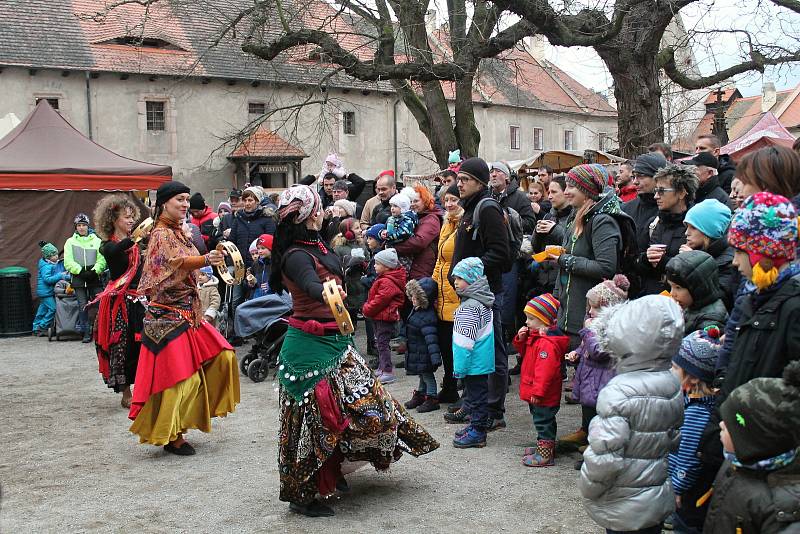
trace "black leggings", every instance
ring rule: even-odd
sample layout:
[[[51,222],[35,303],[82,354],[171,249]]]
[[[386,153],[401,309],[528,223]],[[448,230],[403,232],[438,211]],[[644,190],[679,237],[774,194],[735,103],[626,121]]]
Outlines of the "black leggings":
[[[591,421],[597,414],[596,408],[582,405],[581,408],[581,429],[588,432],[588,428]]]

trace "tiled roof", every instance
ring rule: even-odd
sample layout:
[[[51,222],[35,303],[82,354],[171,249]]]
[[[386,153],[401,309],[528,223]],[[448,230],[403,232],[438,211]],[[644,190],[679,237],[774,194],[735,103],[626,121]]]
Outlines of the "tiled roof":
[[[293,158],[304,158],[308,156],[303,150],[292,145],[276,133],[268,130],[262,127],[259,127],[239,144],[234,151],[230,154],[229,158],[244,158],[251,157],[268,158],[272,157]]]
[[[0,5],[0,15],[4,28],[0,35],[0,66],[121,73],[134,73],[161,76],[191,76],[315,86],[324,75],[330,74],[329,84],[334,87],[395,92],[388,81],[360,82],[313,57],[314,45],[297,47],[268,62],[243,52],[240,47],[252,21],[244,19],[233,32],[221,38],[220,29],[242,11],[253,6],[252,0],[206,0],[199,2],[156,2],[145,12],[144,6],[134,3],[122,6],[99,18],[108,0],[4,0]],[[581,85],[551,63],[535,59],[520,46],[497,58],[482,61],[472,96],[475,102],[612,117],[617,113],[603,98]],[[352,15],[340,13],[334,5],[321,0],[288,0],[283,4],[289,26],[320,28],[335,34],[338,41],[364,61],[372,57],[375,43],[370,26]],[[431,41],[435,56],[440,60],[452,57],[447,32],[440,28],[433,33]],[[266,43],[278,35],[278,17],[269,12],[267,26],[254,36]],[[167,44],[163,48],[139,47],[119,42],[124,37],[144,38]],[[396,62],[408,61],[412,52],[397,29]],[[453,83],[443,82],[446,97],[454,98]]]

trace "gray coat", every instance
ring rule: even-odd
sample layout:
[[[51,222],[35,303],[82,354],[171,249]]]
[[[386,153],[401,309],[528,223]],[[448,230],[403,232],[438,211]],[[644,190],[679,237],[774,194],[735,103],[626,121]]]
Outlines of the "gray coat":
[[[667,455],[678,448],[683,417],[683,399],[678,379],[670,372],[671,359],[680,346],[684,329],[682,311],[673,300],[660,296],[648,296],[637,300],[605,309],[590,327],[597,335],[601,349],[609,352],[616,361],[616,375],[600,392],[596,406],[598,415],[589,424],[589,445],[585,451],[579,486],[587,513],[603,528],[622,531],[636,530],[657,525],[674,511],[675,500],[669,477]]]
[[[617,271],[621,239],[621,232],[617,221],[603,210],[610,208],[618,210],[619,206],[615,194],[601,198],[585,217],[584,227],[591,225],[591,243],[587,240],[585,231],[573,240],[575,217],[570,219],[562,245],[566,251],[558,260],[559,270],[554,293],[561,303],[558,316],[558,328],[572,336],[577,336],[583,325],[586,312],[586,292],[604,280],[613,278]]]

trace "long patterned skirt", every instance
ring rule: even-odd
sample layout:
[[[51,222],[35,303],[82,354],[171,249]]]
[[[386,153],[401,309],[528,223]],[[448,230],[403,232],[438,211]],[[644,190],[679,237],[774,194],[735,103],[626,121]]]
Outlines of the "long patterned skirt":
[[[417,457],[437,449],[440,444],[428,432],[411,418],[406,411],[383,387],[355,349],[350,346],[344,353],[338,366],[332,370],[299,402],[282,387],[280,396],[281,402],[279,448],[280,500],[305,504],[312,500],[317,493],[324,495],[332,492],[338,477],[342,460],[371,463],[377,470],[385,470],[405,452]]]

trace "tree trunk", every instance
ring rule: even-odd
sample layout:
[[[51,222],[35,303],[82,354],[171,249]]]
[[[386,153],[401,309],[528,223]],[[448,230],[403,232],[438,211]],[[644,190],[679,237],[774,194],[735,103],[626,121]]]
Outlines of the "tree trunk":
[[[455,134],[457,138],[462,157],[466,158],[477,156],[481,138],[480,133],[475,124],[474,105],[472,97],[474,74],[470,73],[461,80],[456,83],[455,120]]]

